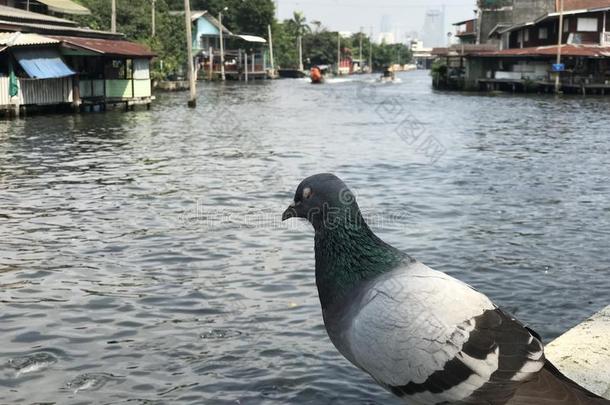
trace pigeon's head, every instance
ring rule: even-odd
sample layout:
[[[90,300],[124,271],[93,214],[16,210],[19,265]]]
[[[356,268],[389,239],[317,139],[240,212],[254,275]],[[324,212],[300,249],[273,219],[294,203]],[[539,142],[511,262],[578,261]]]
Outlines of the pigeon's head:
[[[323,227],[327,227],[331,224],[339,224],[346,220],[350,221],[359,217],[360,212],[354,195],[342,180],[333,174],[324,173],[315,175],[306,179],[299,185],[295,194],[294,200],[283,214],[282,219],[284,221],[290,218],[303,218],[308,220],[313,225],[316,230]]]

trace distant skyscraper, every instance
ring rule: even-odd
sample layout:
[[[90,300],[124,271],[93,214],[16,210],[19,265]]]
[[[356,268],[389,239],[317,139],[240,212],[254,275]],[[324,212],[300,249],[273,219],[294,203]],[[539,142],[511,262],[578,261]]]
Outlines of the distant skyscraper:
[[[445,18],[444,5],[442,10],[428,10],[425,16],[422,39],[426,48],[437,47],[442,47],[446,45]]]
[[[388,15],[383,15],[382,20],[381,18],[380,32],[384,32],[388,33],[393,31],[392,26],[392,20],[390,16]]]
[[[392,18],[388,15],[384,15],[382,18],[380,27],[381,29],[377,39],[379,43],[392,44],[398,42],[392,25]]]

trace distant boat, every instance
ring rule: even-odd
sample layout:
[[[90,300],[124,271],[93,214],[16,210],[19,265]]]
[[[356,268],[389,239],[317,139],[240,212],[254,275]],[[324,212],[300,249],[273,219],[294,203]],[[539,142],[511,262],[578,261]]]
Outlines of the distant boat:
[[[395,82],[395,73],[390,67],[384,69],[382,76],[377,80],[383,83]]]

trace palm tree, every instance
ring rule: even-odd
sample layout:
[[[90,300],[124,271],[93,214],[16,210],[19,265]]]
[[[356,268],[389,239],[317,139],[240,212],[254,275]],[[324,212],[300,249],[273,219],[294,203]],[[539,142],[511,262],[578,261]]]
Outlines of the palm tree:
[[[303,13],[295,11],[293,14],[293,18],[289,21],[291,28],[295,34],[297,38],[297,43],[299,59],[299,70],[304,70],[303,62],[302,43],[302,36],[306,33],[311,32],[311,27],[307,24],[306,19]]]

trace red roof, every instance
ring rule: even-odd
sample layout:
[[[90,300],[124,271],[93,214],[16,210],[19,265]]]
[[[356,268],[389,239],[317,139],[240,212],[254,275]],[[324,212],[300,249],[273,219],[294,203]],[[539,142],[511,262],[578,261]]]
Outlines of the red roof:
[[[481,53],[476,56],[495,57],[516,57],[523,56],[536,57],[557,56],[557,45],[554,46],[547,46],[524,48],[509,49],[493,52]],[[562,45],[562,56],[581,57],[589,57],[593,58],[602,57],[610,57],[610,47],[606,47],[589,45]]]
[[[564,0],[564,11],[574,10],[578,10],[591,9],[597,8],[610,7],[610,0]],[[560,8],[560,0],[556,0],[556,8],[558,12]]]
[[[106,55],[117,56],[137,57],[150,58],[156,55],[146,46],[138,43],[122,40],[116,40],[63,36],[51,36],[54,38],[58,39],[64,44]]]

